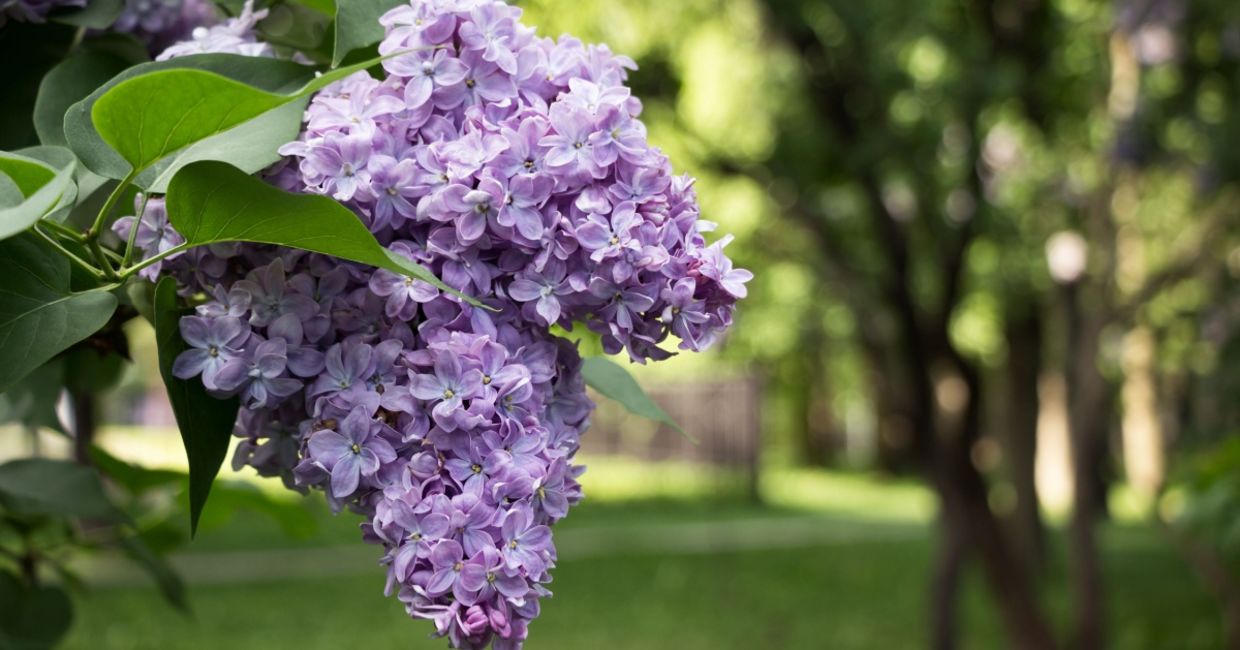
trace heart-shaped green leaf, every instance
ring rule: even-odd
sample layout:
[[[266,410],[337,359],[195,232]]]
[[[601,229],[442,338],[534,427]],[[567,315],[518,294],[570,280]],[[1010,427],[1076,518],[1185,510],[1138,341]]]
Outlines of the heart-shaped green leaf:
[[[8,152],[0,152],[0,172],[9,177],[17,186],[24,197],[28,197],[53,178],[56,172],[47,164]]]
[[[633,414],[669,425],[683,435],[693,440],[654,400],[650,398],[626,369],[609,359],[601,357],[591,357],[583,360],[582,373],[588,385],[602,395],[618,403]]]
[[[0,648],[9,648],[25,650],[41,650],[53,648],[68,631],[72,622],[72,603],[68,595],[61,587],[52,585],[28,586],[6,571],[0,571]]]
[[[65,8],[54,12],[48,17],[53,21],[74,26],[98,29],[105,29],[111,27],[125,8],[126,0],[91,0],[82,8]]]
[[[199,380],[181,380],[172,374],[172,368],[177,356],[187,348],[180,335],[179,320],[187,312],[178,303],[175,280],[165,276],[156,287],[154,315],[160,370],[178,425],[186,451],[189,468],[189,488],[191,531],[196,532],[200,516],[210,493],[212,484],[226,455],[240,405],[239,398],[217,399],[208,394]]]
[[[24,458],[0,465],[0,502],[8,511],[23,515],[62,517],[83,517],[116,520],[124,520],[126,516],[107,499],[98,472],[93,468],[72,462],[38,458]]]
[[[147,63],[128,68],[70,107],[64,116],[64,132],[69,145],[87,168],[105,177],[116,179],[124,178],[134,167],[107,144],[90,120],[94,106],[100,98],[122,83],[149,73],[175,69],[189,69],[211,72],[237,82],[273,93],[288,93],[300,88],[314,78],[315,70],[311,67],[284,60],[228,54],[203,54]],[[247,169],[259,169],[278,158],[273,149],[264,161],[249,160],[240,154],[224,159]],[[235,145],[243,145],[252,134],[239,134],[236,128],[211,138],[229,139]],[[163,171],[158,165],[138,178],[136,183],[145,188]]]
[[[381,268],[430,283],[480,306],[476,300],[461,294],[445,284],[426,268],[383,247],[353,212],[328,197],[285,192],[226,163],[203,161],[185,166],[170,182],[167,197],[169,220],[191,247],[220,242],[237,241],[280,245],[324,254]]]
[[[92,121],[100,136],[136,171],[140,172],[173,153],[301,99],[340,79],[374,65],[375,60],[335,69],[318,76],[294,91],[286,93],[272,92],[215,72],[191,68],[175,68],[148,72],[119,83],[98,98],[91,110]],[[300,111],[289,117],[290,123],[300,125]]]
[[[66,113],[73,104],[88,96],[96,89],[129,67],[148,60],[144,47],[130,36],[118,34],[104,34],[86,41],[74,50],[72,54],[49,71],[40,84],[34,111],[34,123],[40,142],[46,145],[68,146],[64,126]]]
[[[0,423],[16,422],[28,427],[45,427],[64,432],[56,410],[65,380],[65,364],[58,359],[40,367],[28,375],[24,380],[0,395]]]
[[[4,279],[0,287],[0,393],[61,352],[102,328],[110,318],[117,305],[117,299],[110,293],[100,290],[71,293],[69,261],[33,234],[25,233],[0,242],[0,278]]]
[[[0,210],[0,240],[6,239],[28,229],[41,218],[56,210],[61,204],[70,205],[76,196],[76,186],[73,181],[75,162],[71,154],[62,148],[64,166],[57,169],[37,159],[8,152],[0,152],[0,173],[11,179],[25,198],[17,204]]]

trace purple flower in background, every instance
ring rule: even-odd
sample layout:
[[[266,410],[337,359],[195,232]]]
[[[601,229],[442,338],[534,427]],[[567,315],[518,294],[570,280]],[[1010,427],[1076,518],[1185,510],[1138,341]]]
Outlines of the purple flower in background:
[[[438,290],[428,283],[408,276],[400,276],[384,269],[379,269],[371,277],[368,288],[377,295],[386,298],[385,313],[389,318],[398,318],[405,321],[412,320],[418,304],[429,302],[438,296]]]
[[[216,382],[220,390],[227,392],[239,391],[243,402],[250,408],[259,409],[269,405],[274,405],[297,392],[303,386],[301,381],[284,376],[287,366],[287,344],[284,339],[276,338],[258,344],[250,355],[235,357],[226,362],[216,375]]]
[[[416,162],[407,159],[400,161],[381,153],[371,157],[368,166],[368,173],[371,185],[368,192],[375,197],[371,227],[375,230],[380,230],[386,226],[399,224],[397,217],[404,219],[414,219],[416,215],[416,205],[414,201],[419,194],[414,184],[416,173]]]
[[[453,56],[446,49],[438,49],[431,52],[419,51],[388,59],[383,64],[385,69],[394,75],[407,78],[404,93],[404,101],[407,108],[418,108],[429,102],[437,90],[454,88],[464,83],[469,69],[463,62]],[[450,94],[441,90],[441,95]]]
[[[470,593],[476,594],[475,602],[487,602],[493,600],[498,593],[502,598],[521,599],[530,591],[528,581],[508,568],[500,551],[493,546],[487,546],[469,560],[461,570],[460,581],[464,590]]]
[[[121,239],[128,242],[131,236],[135,246],[142,254],[140,259],[146,259],[167,252],[184,243],[184,238],[171,227],[164,199],[138,196],[135,200],[135,212],[142,211],[141,220],[134,216],[121,217],[114,222],[112,229]],[[161,260],[143,269],[138,273],[144,278],[153,281],[157,279],[163,263]],[[132,233],[136,223],[137,233]],[[178,255],[173,255],[166,259],[172,259]]]
[[[482,387],[481,373],[477,370],[464,370],[457,355],[451,352],[443,351],[435,355],[433,374],[419,374],[413,377],[410,386],[412,394],[417,398],[434,404],[432,415],[439,426],[451,431],[456,429],[457,423],[454,418],[458,410],[463,409],[463,400],[475,397]]]
[[[430,556],[430,563],[433,571],[425,587],[426,592],[433,596],[451,592],[458,602],[473,604],[475,593],[471,592],[462,585],[460,578],[465,565],[464,552],[460,544],[452,540],[442,540],[433,549]]]
[[[590,140],[595,128],[588,113],[560,104],[555,104],[549,116],[555,133],[541,138],[539,145],[550,148],[544,160],[548,166],[570,177],[575,177],[583,173],[586,177],[602,178],[603,170],[595,162]]]
[[[439,513],[427,513],[419,515],[407,504],[401,501],[394,501],[394,522],[404,535],[393,558],[392,567],[399,580],[407,580],[415,560],[429,558],[434,542],[445,537],[449,529],[450,520],[446,515]]]
[[[190,348],[181,353],[174,362],[172,372],[178,378],[187,379],[200,375],[204,386],[209,390],[216,391],[222,390],[217,383],[217,376],[226,363],[241,356],[241,349],[250,334],[249,330],[239,319],[231,317],[205,318],[197,316],[188,316],[181,319],[179,326],[182,338]]]
[[[533,574],[540,574],[548,569],[550,560],[554,556],[550,530],[547,526],[535,524],[533,516],[527,507],[516,507],[509,511],[503,522],[502,529],[503,551],[507,565],[511,569],[524,569]]]
[[[362,478],[372,477],[379,471],[382,464],[394,462],[397,456],[391,445],[379,434],[382,425],[372,417],[365,408],[360,406],[353,409],[339,424],[338,430],[322,430],[311,435],[307,443],[311,458],[320,463],[330,472],[331,480],[330,486],[332,495],[338,498],[344,498],[356,491]]]
[[[570,295],[575,292],[566,279],[565,265],[557,260],[551,260],[543,271],[527,272],[517,277],[508,288],[509,295],[515,300],[524,303],[533,303],[535,312],[545,325],[552,325],[559,321],[562,311],[560,297]]]
[[[146,44],[152,53],[157,53],[174,43],[190,37],[196,28],[205,28],[216,23],[220,18],[213,3],[206,0],[126,0],[124,9],[109,30],[131,34]]]

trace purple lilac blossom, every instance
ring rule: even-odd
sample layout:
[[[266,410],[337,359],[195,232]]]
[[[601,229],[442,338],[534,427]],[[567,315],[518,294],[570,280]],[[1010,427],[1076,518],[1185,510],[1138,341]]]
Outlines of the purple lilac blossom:
[[[131,34],[146,45],[152,53],[158,53],[173,44],[190,38],[195,30],[200,27],[206,28],[218,22],[220,18],[213,3],[208,0],[126,0],[125,7],[109,30]]]
[[[243,397],[234,467],[248,466],[297,490],[321,489],[333,507],[362,514],[364,540],[383,547],[388,592],[457,648],[521,648],[557,559],[551,529],[583,496],[575,456],[592,412],[575,343],[553,335],[551,327],[581,324],[601,337],[606,350],[639,362],[671,356],[663,345],[674,339],[682,350],[704,350],[726,330],[751,274],[734,267],[723,251],[728,237],[708,245],[690,177],[674,176],[667,157],[647,143],[639,103],[624,85],[633,61],[568,37],[543,39],[519,22],[521,11],[497,0],[415,0],[384,15],[385,79],[359,73],[318,92],[307,108],[303,133],[266,177],[285,190],[333,196],[352,209],[383,245],[425,265],[452,286],[494,308],[486,311],[412,278],[305,252],[250,244],[193,249],[163,262],[161,271],[179,279],[184,296],[209,296],[181,326],[190,349],[177,361],[178,377],[200,376],[211,394]],[[169,49],[161,58],[211,49],[270,54],[249,32],[256,14]],[[152,199],[137,234],[144,256],[176,242]]]

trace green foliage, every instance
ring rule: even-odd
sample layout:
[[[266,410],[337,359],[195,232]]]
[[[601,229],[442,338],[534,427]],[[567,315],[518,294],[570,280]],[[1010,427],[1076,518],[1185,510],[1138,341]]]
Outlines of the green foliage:
[[[113,25],[125,7],[125,0],[89,0],[85,7],[56,11],[49,17],[53,20],[65,24],[83,28],[105,29]]]
[[[64,130],[65,115],[70,106],[88,96],[97,88],[129,67],[147,61],[146,51],[137,41],[127,36],[111,34],[88,42],[53,68],[42,79],[34,109],[34,125],[42,144],[64,146],[68,144]]]
[[[36,458],[13,460],[0,466],[0,501],[6,512],[14,515],[37,517],[88,517],[109,520],[121,520],[125,517],[106,497],[98,472],[92,468],[70,462]]]
[[[201,514],[226,453],[240,405],[239,398],[217,399],[210,396],[200,382],[182,380],[172,375],[172,366],[177,356],[187,348],[179,333],[179,320],[185,311],[180,306],[173,278],[164,278],[156,288],[154,313],[161,374],[170,399],[186,451],[189,465],[189,498],[191,531],[196,531]]]
[[[188,146],[218,135],[298,101],[337,80],[373,65],[376,61],[372,60],[322,73],[292,92],[273,92],[218,72],[183,65],[145,72],[119,82],[100,95],[89,109],[94,132],[129,164],[125,176],[135,176],[166,157]],[[283,123],[291,126],[293,135],[299,129],[301,110],[282,112]],[[274,146],[258,162],[246,161],[250,167],[260,168],[278,159]],[[233,145],[243,143],[250,132],[234,133]],[[272,60],[267,66],[285,70],[286,66]],[[222,146],[215,152],[222,154],[230,150],[229,146]],[[174,60],[183,63],[192,56]],[[266,124],[263,129],[271,129],[277,125]]]
[[[425,281],[457,295],[462,295],[445,284],[424,267],[384,248],[350,210],[328,197],[284,192],[227,164],[205,161],[192,164],[182,169],[170,183],[167,204],[170,220],[191,247],[227,241],[241,241],[281,245],[311,251],[366,264]]]
[[[0,152],[0,175],[4,175],[14,182],[24,199],[18,204],[0,209],[0,240],[8,238],[28,229],[41,218],[55,210],[62,202],[71,204],[76,197],[76,186],[74,182],[75,163],[71,155],[64,166],[57,169],[37,160],[16,154]]]
[[[332,57],[332,65],[339,65],[351,51],[371,45],[382,39],[384,31],[378,20],[383,14],[400,3],[395,0],[353,0],[336,3],[335,11],[334,42]]]
[[[86,338],[104,326],[111,317],[117,303],[115,296],[101,289],[82,292],[71,292],[69,262],[33,235],[24,234],[0,242],[0,276],[5,279],[4,288],[0,290],[0,365],[0,392],[6,391],[29,373],[72,345]]]
[[[59,586],[32,586],[24,584],[10,573],[0,570],[0,648],[16,650],[41,650],[54,647],[68,632],[73,619],[72,604],[66,592]]]
[[[151,73],[173,70],[206,72],[255,90],[263,94],[274,95],[291,92],[312,81],[314,68],[287,61],[225,54],[204,54],[142,64],[128,68],[71,106],[64,115],[64,131],[69,145],[79,157],[84,165],[96,173],[109,178],[125,178],[133,169],[132,164],[107,144],[92,121],[94,106],[100,98],[122,83]],[[135,179],[140,187],[148,187],[162,170],[163,165],[158,165],[144,176]],[[117,137],[123,137],[125,125],[119,125]],[[231,139],[234,144],[245,145],[240,139]],[[267,164],[274,160],[274,152],[270,152]],[[228,138],[233,134],[226,132],[218,136]],[[139,89],[151,82],[142,82]],[[133,140],[134,132],[127,135]],[[199,123],[198,131],[205,127]],[[190,107],[184,105],[182,112]]]
[[[650,398],[627,370],[609,359],[601,357],[590,357],[583,360],[582,373],[587,384],[604,396],[615,401],[633,414],[666,424],[681,434],[692,439],[654,400]]]
[[[376,17],[395,2],[342,3],[339,13],[331,0],[276,5],[257,31],[280,51],[281,59],[209,54],[150,63],[145,44],[128,35],[97,33],[111,26],[125,6],[124,0],[91,0],[83,7],[53,9],[46,23],[9,22],[0,33],[0,61],[5,61],[5,100],[0,108],[0,146],[17,151],[0,153],[0,375],[0,423],[61,430],[57,404],[66,396],[74,407],[74,435],[89,442],[94,395],[117,386],[130,359],[125,324],[141,312],[155,324],[160,372],[170,396],[189,460],[189,474],[141,468],[88,445],[78,445],[76,462],[31,458],[0,466],[0,648],[38,649],[56,645],[72,622],[71,602],[62,587],[39,586],[41,574],[54,570],[68,589],[81,583],[63,561],[64,549],[119,552],[147,573],[169,604],[188,612],[185,585],[161,555],[185,542],[204,522],[223,522],[240,509],[263,513],[292,534],[304,535],[315,527],[303,510],[279,503],[248,487],[218,486],[207,518],[202,512],[228,447],[240,401],[209,397],[199,381],[185,382],[171,375],[171,364],[184,347],[177,321],[187,311],[171,278],[154,287],[134,276],[154,260],[135,260],[133,242],[119,242],[110,233],[113,222],[140,194],[167,194],[173,222],[189,236],[186,247],[226,241],[246,241],[298,247],[381,267],[450,289],[422,267],[383,248],[350,210],[327,198],[288,195],[251,176],[278,160],[277,148],[296,138],[309,95],[337,80],[376,65],[377,57],[339,68],[341,60],[359,61],[383,34]],[[335,63],[326,70],[294,61]]]
[[[43,365],[28,375],[20,382],[0,395],[0,423],[16,423],[29,428],[37,428],[44,427],[56,430],[63,430],[56,412],[56,406],[64,384],[64,363],[57,361]]]

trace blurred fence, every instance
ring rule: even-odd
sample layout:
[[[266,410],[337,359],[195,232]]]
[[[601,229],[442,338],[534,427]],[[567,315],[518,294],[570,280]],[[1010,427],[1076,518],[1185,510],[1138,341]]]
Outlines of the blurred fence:
[[[703,463],[738,473],[744,477],[749,494],[756,499],[758,492],[761,440],[761,388],[757,379],[752,377],[740,377],[725,380],[646,387],[648,392],[673,419],[683,427],[687,436],[666,425],[630,414],[609,400],[594,395],[598,408],[589,431],[581,438],[584,453],[597,456],[624,456],[653,461],[673,460]]]
[[[582,439],[583,451],[592,456],[621,456],[650,461],[682,461],[706,464],[742,478],[750,495],[757,496],[761,442],[761,388],[756,377],[739,377],[721,380],[647,387],[648,392],[686,432],[687,436],[668,426],[628,413],[612,401],[593,395],[598,406],[590,429]],[[107,420],[116,424],[165,427],[175,426],[174,418],[163,390],[151,390],[120,396],[112,402]]]

